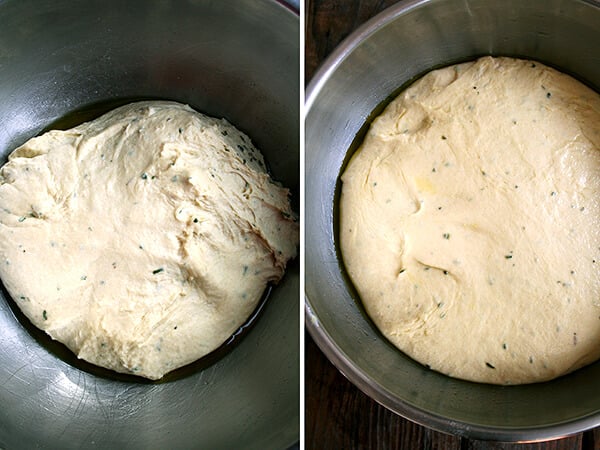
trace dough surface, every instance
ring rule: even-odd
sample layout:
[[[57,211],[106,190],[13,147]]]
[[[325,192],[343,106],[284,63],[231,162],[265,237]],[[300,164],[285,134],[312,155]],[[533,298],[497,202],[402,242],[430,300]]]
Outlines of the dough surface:
[[[500,384],[518,384],[549,380],[597,360],[600,354],[600,96],[577,80],[536,62],[506,58],[486,58],[430,72],[401,93],[372,124],[360,148],[355,152],[342,176],[339,237],[344,263],[370,317],[386,338],[412,358],[444,374],[473,381]]]
[[[159,380],[165,373],[194,361],[216,349],[244,323],[256,307],[268,283],[278,281],[283,275],[287,260],[295,256],[299,229],[289,205],[288,190],[273,182],[266,171],[263,158],[247,137],[224,120],[212,119],[176,102],[138,102],[118,108],[95,120],[66,131],[52,131],[32,139],[14,151],[0,171],[0,275],[6,288],[28,319],[86,361],[117,371]]]

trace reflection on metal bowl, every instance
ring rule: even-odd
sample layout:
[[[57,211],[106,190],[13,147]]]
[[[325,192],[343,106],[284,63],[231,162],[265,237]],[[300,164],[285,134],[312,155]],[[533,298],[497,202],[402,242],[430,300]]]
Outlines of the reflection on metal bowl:
[[[386,407],[418,423],[443,431],[473,438],[509,441],[550,439],[600,425],[600,392],[595,385],[600,372],[600,362],[550,382],[508,387],[473,383],[451,378],[429,370],[407,357],[386,341],[363,312],[359,300],[345,276],[336,246],[335,223],[339,173],[351,152],[355,137],[364,131],[363,125],[399,87],[430,69],[488,54],[523,57],[538,60],[575,76],[596,89],[600,86],[600,54],[595,43],[600,40],[600,4],[585,0],[536,0],[525,2],[518,0],[498,2],[491,0],[419,0],[399,3],[372,19],[349,37],[329,58],[314,77],[307,90],[306,107],[305,170],[306,174],[305,213],[306,321],[310,333],[329,359],[359,388]]]
[[[225,118],[249,135],[265,156],[274,178],[291,188],[296,206],[299,193],[299,18],[295,10],[275,0],[243,0],[236,2],[139,0],[99,2],[9,0],[0,3],[0,145],[3,162],[10,151],[54,122],[90,118],[128,100],[155,98],[181,101],[208,115]],[[177,372],[156,383],[99,369],[83,362],[26,322],[3,289],[0,295],[0,448],[8,450],[39,448],[157,449],[220,448],[284,449],[299,439],[299,265],[297,260],[290,265],[282,282],[273,288],[257,320],[243,338],[221,354]]]

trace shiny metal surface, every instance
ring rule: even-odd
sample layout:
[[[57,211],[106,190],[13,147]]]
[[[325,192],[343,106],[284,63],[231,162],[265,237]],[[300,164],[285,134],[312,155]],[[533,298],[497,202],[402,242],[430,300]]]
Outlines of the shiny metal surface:
[[[3,162],[9,151],[63,115],[94,103],[141,97],[175,99],[213,116],[224,117],[246,132],[263,152],[275,178],[291,188],[298,203],[299,184],[299,17],[282,2],[267,0],[241,0],[234,2],[200,0],[66,1],[3,0],[0,6],[0,149]],[[157,383],[116,376],[79,363],[21,324],[4,290],[0,296],[0,448],[6,450],[29,449],[233,449],[284,449],[299,439],[299,263],[293,262],[281,284],[274,288],[261,315],[246,337],[212,364]]]
[[[412,420],[439,430],[473,438],[512,441],[548,439],[577,432],[600,424],[600,362],[550,382],[510,387],[479,384],[453,379],[426,369],[401,353],[386,341],[362,312],[359,301],[346,281],[336,249],[334,204],[339,174],[354,138],[371,113],[391,94],[412,78],[432,68],[486,54],[521,56],[539,60],[575,75],[597,89],[600,85],[600,3],[592,0],[423,0],[401,2],[374,18],[349,37],[322,66],[307,89],[305,156],[305,233],[306,321],[310,333],[329,359],[359,388],[386,407]]]

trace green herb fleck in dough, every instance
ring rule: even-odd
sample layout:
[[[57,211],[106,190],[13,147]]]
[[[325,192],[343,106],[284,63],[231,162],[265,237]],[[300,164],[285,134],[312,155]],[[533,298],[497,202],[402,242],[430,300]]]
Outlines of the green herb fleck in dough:
[[[450,234],[448,233],[444,233],[443,236],[444,239],[449,240],[450,238]]]
[[[157,274],[164,271],[164,269],[163,268],[159,268],[152,271],[153,274]]]
[[[146,172],[142,173],[141,178],[144,180],[146,180],[148,177],[146,173],[144,173]]]
[[[26,217],[22,216],[18,218],[18,222],[22,222],[26,220]]]
[[[45,310],[44,309],[42,315],[44,320],[47,320],[47,311]]]
[[[511,259],[513,256],[509,254],[510,255],[505,255],[505,259]]]
[[[488,362],[485,363],[488,368],[495,369],[495,366]]]

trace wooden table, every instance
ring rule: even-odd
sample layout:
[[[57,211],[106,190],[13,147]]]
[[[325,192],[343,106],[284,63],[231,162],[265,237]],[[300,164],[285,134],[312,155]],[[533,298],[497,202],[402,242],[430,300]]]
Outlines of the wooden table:
[[[305,347],[306,374],[305,379],[305,446],[306,450],[317,449],[369,449],[384,450],[388,449],[475,450],[555,450],[600,449],[600,428],[559,440],[528,444],[507,444],[472,440],[444,434],[415,424],[391,412],[366,396],[352,384],[330,363],[306,332]],[[307,84],[320,64],[342,40],[361,24],[397,1],[393,0],[305,0],[305,80]]]

